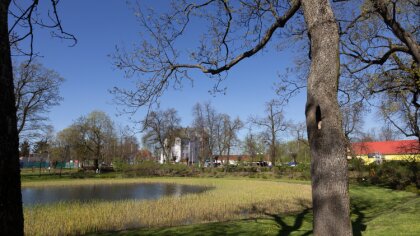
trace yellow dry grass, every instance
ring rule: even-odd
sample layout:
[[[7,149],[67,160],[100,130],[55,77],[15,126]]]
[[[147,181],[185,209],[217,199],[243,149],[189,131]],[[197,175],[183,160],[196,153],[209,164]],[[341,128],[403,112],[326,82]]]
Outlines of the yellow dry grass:
[[[64,202],[55,204],[33,206],[24,208],[25,224],[25,234],[30,235],[56,235],[83,234],[89,232],[119,230],[140,227],[169,226],[203,222],[220,221],[261,216],[267,214],[291,212],[298,211],[310,204],[311,191],[309,185],[269,181],[230,179],[157,178],[157,179],[83,180],[76,180],[23,183],[23,186],[52,186],[94,184],[151,183],[160,182],[207,186],[213,189],[200,194],[187,194],[180,197],[166,197],[156,200],[146,200],[138,201],[134,200],[112,201],[97,201],[85,203],[76,202],[68,203]]]

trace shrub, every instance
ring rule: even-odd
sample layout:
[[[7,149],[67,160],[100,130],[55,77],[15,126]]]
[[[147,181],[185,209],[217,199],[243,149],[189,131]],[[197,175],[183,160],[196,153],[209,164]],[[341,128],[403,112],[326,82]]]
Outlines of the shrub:
[[[419,166],[420,168],[420,163],[413,161],[392,161],[388,162],[385,162],[379,165],[375,164],[369,165],[369,181],[371,184],[375,184],[384,186],[399,190],[403,190],[407,188],[411,190],[414,186],[418,189],[420,186],[420,175],[418,172]]]

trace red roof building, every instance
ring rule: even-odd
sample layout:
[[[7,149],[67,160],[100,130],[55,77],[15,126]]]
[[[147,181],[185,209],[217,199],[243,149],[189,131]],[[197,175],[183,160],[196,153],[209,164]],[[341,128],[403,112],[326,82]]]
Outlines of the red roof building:
[[[416,140],[400,140],[396,141],[391,141],[369,142],[358,142],[352,144],[352,150],[355,155],[367,155],[373,153],[378,153],[384,155],[399,155],[416,154],[420,154],[420,143]]]

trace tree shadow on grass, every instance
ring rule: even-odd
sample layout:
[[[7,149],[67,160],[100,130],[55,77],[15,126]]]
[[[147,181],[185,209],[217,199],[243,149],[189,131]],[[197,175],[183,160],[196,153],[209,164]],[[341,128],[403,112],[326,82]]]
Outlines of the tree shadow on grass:
[[[357,217],[353,222],[352,220],[352,225],[353,235],[356,236],[361,236],[363,231],[365,231],[367,227],[364,221],[365,219],[365,214],[362,212],[367,209],[367,207],[362,205],[361,206],[353,204],[352,207],[352,211],[351,209],[352,214],[356,215]]]
[[[311,208],[306,208],[301,212],[295,215],[291,216],[282,216],[274,214],[271,214],[265,213],[265,215],[272,217],[278,225],[280,229],[279,230],[278,235],[281,236],[287,236],[291,234],[292,232],[303,231],[301,235],[308,235],[312,234],[312,230],[308,230],[302,229],[302,226],[305,219],[307,219],[311,218],[311,214],[312,210]],[[287,217],[293,217],[294,221],[292,225],[289,225],[284,218],[286,218]]]
[[[277,224],[279,228],[278,236],[287,236],[293,233],[300,235],[311,235],[313,232],[312,228],[304,227],[304,221],[310,222],[312,225],[313,216],[312,212],[312,208],[306,208],[298,214],[288,216],[284,216],[273,214],[264,213],[268,216],[274,219]],[[352,204],[351,214],[357,217],[352,221],[352,230],[354,236],[361,236],[363,232],[367,229],[365,213],[364,213],[369,207],[364,202],[360,202],[357,204]]]
[[[153,228],[149,229],[145,228],[141,229],[113,232],[93,233],[89,235],[148,235],[166,235],[170,236],[191,235],[209,236],[230,235],[276,235],[280,236],[297,235],[312,235],[313,232],[312,227],[313,216],[312,209],[306,204],[301,205],[305,208],[301,211],[293,214],[282,215],[284,214],[272,214],[260,211],[256,208],[252,208],[250,211],[260,212],[269,218],[252,218],[241,220],[200,224],[172,227]],[[352,223],[353,233],[354,236],[360,236],[367,229],[365,211],[369,209],[369,203],[364,201],[354,201],[351,208],[353,217]]]

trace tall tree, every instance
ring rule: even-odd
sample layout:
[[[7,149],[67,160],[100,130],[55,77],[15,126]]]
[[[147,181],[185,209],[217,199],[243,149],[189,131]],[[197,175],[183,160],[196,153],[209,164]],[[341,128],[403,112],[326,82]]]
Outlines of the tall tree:
[[[40,135],[39,134],[38,130],[42,129],[42,126],[46,126],[44,122],[49,118],[45,116],[48,113],[52,106],[57,106],[62,99],[59,93],[59,88],[64,80],[57,72],[44,67],[39,63],[34,61],[30,64],[24,62],[14,68],[14,80],[17,116],[18,130],[20,137],[24,136],[29,138]]]
[[[249,155],[251,159],[251,163],[252,163],[256,161],[263,161],[256,158],[260,157],[264,154],[265,144],[264,135],[258,135],[249,130],[249,132],[245,137],[245,139],[243,143],[244,151],[245,153]]]
[[[310,51],[311,63],[307,86],[306,121],[311,154],[312,195],[314,214],[314,235],[321,235],[335,234],[340,235],[352,235],[348,187],[348,179],[345,138],[342,129],[342,123],[339,105],[337,100],[338,82],[340,73],[339,44],[339,37],[338,26],[328,0],[317,0],[315,1],[302,1],[302,5],[310,42]]]
[[[209,154],[208,145],[208,133],[206,127],[205,117],[202,105],[200,103],[196,103],[193,107],[193,111],[192,112],[194,119],[193,118],[193,123],[192,125],[197,134],[198,138],[199,146],[199,151],[198,155],[199,165],[203,167],[205,159],[207,158]]]
[[[295,12],[302,9],[310,45],[311,65],[307,82],[306,122],[312,159],[311,163],[312,175],[314,222],[314,235],[351,235],[346,153],[344,137],[341,126],[341,117],[337,97],[340,64],[339,51],[339,35],[338,26],[329,1],[325,0],[263,1],[242,1],[238,4],[223,0],[210,0],[199,4],[182,2],[181,4],[173,4],[173,12],[158,16],[153,12],[147,15],[140,11],[137,14],[139,21],[150,36],[136,49],[136,53],[128,53],[119,48],[115,55],[115,65],[129,74],[142,77],[136,90],[132,91],[116,88],[114,91],[120,101],[132,107],[134,103],[140,106],[156,101],[163,92],[171,85],[179,85],[183,78],[190,78],[187,71],[195,68],[217,79],[213,91],[220,91],[219,84],[225,77],[216,77],[230,69],[243,60],[256,54],[266,47],[268,42],[273,40],[272,36],[294,16],[298,21],[303,18]],[[175,46],[187,30],[188,24],[201,16],[209,21],[209,27],[200,38],[197,50],[187,55],[181,56],[181,50]],[[191,61],[182,62],[183,59]]]
[[[306,130],[306,126],[304,122],[301,122],[297,123],[293,123],[289,124],[289,131],[292,136],[295,140],[294,141],[290,141],[283,145],[281,146],[286,146],[286,150],[292,155],[296,154],[296,160],[294,157],[294,162],[298,163],[297,162],[297,158],[303,156],[301,159],[306,162],[307,161],[306,157],[309,157],[309,144],[307,139]]]
[[[216,133],[217,121],[218,115],[215,109],[210,102],[206,102],[203,106],[203,110],[205,122],[205,125],[207,133],[207,148],[209,156],[208,157],[211,164],[210,166],[213,167],[214,163],[214,158],[213,158],[216,153],[215,154],[217,140]]]
[[[276,163],[277,153],[277,148],[279,133],[286,130],[288,126],[287,122],[285,122],[281,107],[279,101],[275,100],[270,100],[272,101],[267,102],[265,112],[266,116],[262,118],[255,117],[251,117],[250,121],[255,125],[263,129],[262,133],[266,142],[269,144],[270,153],[270,157],[273,167]]]
[[[350,103],[342,104],[340,107],[341,111],[343,115],[343,120],[342,124],[344,132],[345,137],[349,142],[351,139],[351,135],[361,131],[363,123],[363,103],[359,102],[348,102]]]
[[[237,133],[243,126],[242,121],[238,118],[231,120],[230,116],[226,114],[218,114],[216,117],[215,134],[215,138],[217,153],[220,159],[223,154],[227,154],[226,165],[230,164],[229,163],[229,156],[233,147],[238,140]]]
[[[160,149],[161,153],[168,163],[170,162],[171,153],[171,149],[174,143],[177,136],[177,132],[179,129],[181,120],[178,115],[176,110],[172,108],[162,111],[161,110],[151,111],[145,118],[142,122],[143,128],[144,133],[143,139],[146,143],[153,144],[157,145],[158,149]]]
[[[93,111],[85,117],[83,116],[78,119],[75,124],[82,137],[82,144],[93,156],[94,165],[95,169],[99,169],[99,162],[104,160],[104,156],[106,149],[106,147],[110,145],[111,141],[115,139],[115,132],[114,123],[108,115],[101,111]]]
[[[12,67],[10,46],[8,28],[8,11],[11,0],[2,0],[0,3],[0,161],[0,234],[5,235],[23,235],[23,218],[21,190],[20,177],[19,162],[17,122],[14,92]]]
[[[225,148],[223,144],[223,138],[225,138],[223,132],[223,117],[218,113],[210,102],[207,102],[203,104],[197,103],[193,108],[193,114],[194,118],[193,125],[197,131],[199,136],[200,142],[200,146],[201,161],[209,160],[211,164],[214,162],[213,157],[216,153],[219,147],[221,152],[223,152]],[[220,143],[218,143],[218,138],[220,138]],[[213,164],[210,165],[213,166]]]
[[[225,116],[224,117],[224,135],[225,137],[224,142],[226,154],[227,156],[226,165],[229,165],[229,158],[232,148],[239,143],[239,140],[237,134],[244,126],[243,122],[242,122],[238,116],[235,120],[231,120],[229,116],[227,115]],[[227,171],[227,169],[224,170]]]
[[[225,120],[227,115],[225,114],[218,114],[215,119],[216,119],[215,124],[215,143],[216,143],[215,147],[218,156],[219,156],[220,159],[222,156],[226,151],[226,141],[227,137],[225,131],[226,127],[224,126],[226,125]]]
[[[23,235],[24,230],[23,225],[23,217],[18,152],[19,137],[18,139],[16,108],[15,103],[13,75],[11,55],[11,47],[17,52],[23,53],[31,58],[34,54],[33,48],[34,34],[34,27],[39,26],[52,31],[54,36],[69,39],[76,41],[74,36],[64,31],[58,13],[57,5],[59,1],[55,0],[50,1],[51,12],[45,20],[41,20],[42,16],[38,11],[38,0],[22,2],[6,0],[1,0],[0,3],[0,161],[0,235]],[[25,41],[27,42],[27,51],[22,47]]]
[[[57,133],[56,140],[58,146],[61,152],[62,160],[67,160],[67,157],[73,157],[83,162],[88,159],[89,155],[89,151],[85,145],[83,134],[80,130],[79,126],[76,124],[72,124],[72,125],[64,129]]]

